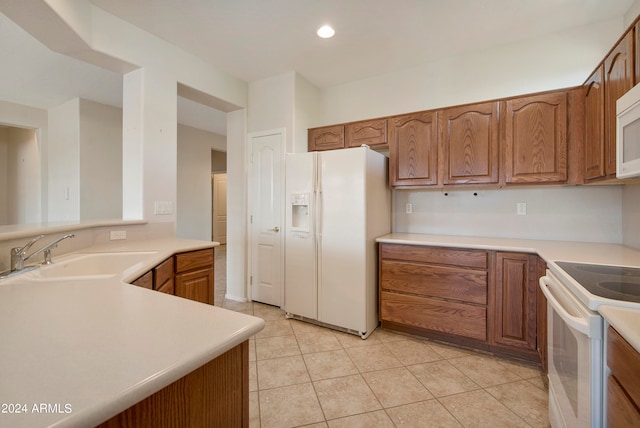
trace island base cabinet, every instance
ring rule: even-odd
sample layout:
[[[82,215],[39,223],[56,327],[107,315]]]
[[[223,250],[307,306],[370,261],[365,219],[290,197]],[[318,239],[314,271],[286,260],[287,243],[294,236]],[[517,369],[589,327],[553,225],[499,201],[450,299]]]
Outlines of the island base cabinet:
[[[249,395],[248,340],[213,360],[103,423],[98,427],[105,428],[152,427],[156,428],[173,427],[210,427],[214,428],[249,427]]]

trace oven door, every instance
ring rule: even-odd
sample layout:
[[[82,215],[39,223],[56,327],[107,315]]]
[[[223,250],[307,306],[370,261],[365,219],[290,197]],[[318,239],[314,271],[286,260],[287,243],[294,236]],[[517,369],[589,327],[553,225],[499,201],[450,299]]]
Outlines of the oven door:
[[[596,313],[587,310],[548,270],[546,276],[540,278],[540,286],[547,300],[548,312],[548,366],[549,388],[549,416],[552,427],[599,427],[602,423],[602,318]]]

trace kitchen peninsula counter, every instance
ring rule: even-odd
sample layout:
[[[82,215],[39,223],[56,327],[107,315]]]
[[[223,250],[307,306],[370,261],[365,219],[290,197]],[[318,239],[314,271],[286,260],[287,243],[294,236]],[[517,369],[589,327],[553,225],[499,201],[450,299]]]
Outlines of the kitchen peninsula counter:
[[[25,427],[48,426],[94,426],[125,410],[245,342],[264,327],[264,321],[258,318],[131,285],[127,283],[175,253],[214,247],[217,243],[179,239],[154,240],[112,243],[83,249],[80,253],[99,252],[150,251],[155,252],[124,274],[114,277],[57,281],[33,280],[25,273],[0,282],[0,426]]]

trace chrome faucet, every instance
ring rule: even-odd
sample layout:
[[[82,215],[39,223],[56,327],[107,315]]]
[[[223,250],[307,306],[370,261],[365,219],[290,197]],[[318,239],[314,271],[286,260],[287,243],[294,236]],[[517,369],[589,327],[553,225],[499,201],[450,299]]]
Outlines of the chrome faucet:
[[[33,244],[45,235],[41,235],[29,241],[25,246],[13,248],[11,250],[11,271],[18,271],[24,269],[24,263],[36,255],[43,252],[44,254],[44,260],[42,264],[49,265],[47,264],[52,264],[51,257],[51,250],[57,246],[59,242],[65,239],[74,237],[74,234],[67,234],[35,251],[27,257],[26,253]]]

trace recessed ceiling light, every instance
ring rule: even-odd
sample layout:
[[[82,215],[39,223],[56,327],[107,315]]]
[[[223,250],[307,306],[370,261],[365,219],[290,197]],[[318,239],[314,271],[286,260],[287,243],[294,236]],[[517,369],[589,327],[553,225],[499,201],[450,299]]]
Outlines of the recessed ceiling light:
[[[328,25],[324,25],[317,30],[317,35],[322,38],[330,38],[334,36],[335,32],[335,31],[332,27]]]

